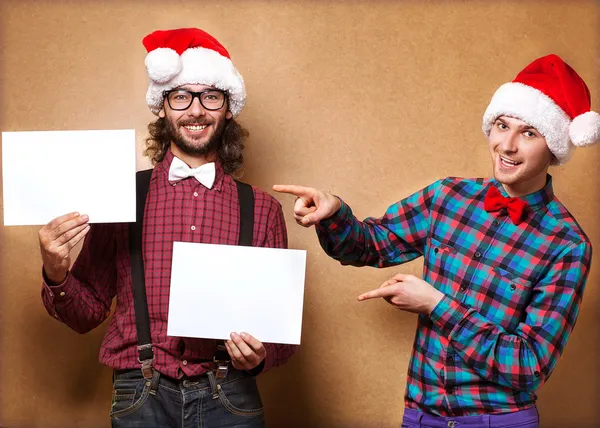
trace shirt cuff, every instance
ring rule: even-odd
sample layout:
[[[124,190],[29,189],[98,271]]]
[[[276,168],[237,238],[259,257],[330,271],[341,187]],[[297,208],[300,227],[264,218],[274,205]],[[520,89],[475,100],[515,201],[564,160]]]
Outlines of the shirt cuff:
[[[347,223],[352,216],[352,212],[350,208],[342,199],[338,197],[341,203],[340,209],[330,217],[322,220],[316,225],[317,232],[327,232],[334,231],[339,228],[340,225]]]
[[[64,303],[71,299],[73,295],[73,285],[74,279],[69,271],[66,278],[61,284],[57,285],[50,285],[47,277],[45,273],[42,268],[43,285],[52,303],[57,304]]]
[[[445,337],[450,338],[450,336],[455,327],[465,318],[472,309],[447,295],[445,295],[436,306],[431,313],[430,316],[431,321],[441,330]]]
[[[258,365],[258,366],[250,370],[247,370],[248,373],[252,376],[256,376],[263,372],[264,370],[266,358]]]
[[[254,376],[267,371],[273,367],[275,362],[275,356],[277,351],[275,345],[271,343],[264,343],[266,351],[266,355],[264,360],[255,368],[250,371],[249,372]]]

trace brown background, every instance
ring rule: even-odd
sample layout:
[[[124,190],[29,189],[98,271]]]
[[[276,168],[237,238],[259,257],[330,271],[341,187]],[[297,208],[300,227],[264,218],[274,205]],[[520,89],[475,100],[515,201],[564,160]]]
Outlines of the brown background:
[[[0,127],[1,131],[135,128],[140,149],[152,116],[145,105],[146,81],[142,37],[153,30],[195,25],[215,35],[227,48],[247,83],[248,104],[240,119],[251,131],[244,179],[267,190],[274,182],[317,186],[345,197],[359,217],[382,214],[387,206],[443,176],[487,176],[491,171],[485,138],[480,129],[481,116],[494,90],[536,57],[552,52],[562,55],[585,78],[600,109],[600,83],[598,79],[597,8],[595,1],[435,1],[322,1],[48,1],[5,0],[0,3]],[[405,377],[416,317],[395,310],[381,301],[357,303],[356,296],[398,272],[420,273],[423,261],[385,270],[344,268],[323,254],[312,231],[296,226],[290,214],[293,198],[277,195],[286,212],[291,247],[309,250],[302,347],[290,363],[259,378],[270,427],[399,427],[402,415]],[[40,301],[40,265],[36,227],[0,227],[0,405],[2,427],[108,427],[112,374],[96,360],[105,325],[81,337],[47,315]],[[543,427],[597,427],[599,383],[598,269],[593,267],[579,321],[557,370],[538,395]],[[597,172],[600,148],[579,150],[568,166],[554,169],[555,192],[576,217],[595,245],[600,241],[599,209],[600,181]],[[139,155],[138,168],[150,165]]]

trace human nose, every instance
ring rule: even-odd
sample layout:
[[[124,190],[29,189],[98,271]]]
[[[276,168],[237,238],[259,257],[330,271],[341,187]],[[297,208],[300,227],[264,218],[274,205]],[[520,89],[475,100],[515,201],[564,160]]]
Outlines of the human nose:
[[[501,150],[505,153],[515,153],[518,149],[518,142],[519,132],[515,131],[510,131],[502,134],[503,136],[501,143],[500,141],[500,146]]]
[[[205,115],[205,110],[200,101],[200,100],[199,96],[194,96],[192,100],[192,102],[188,110],[188,114],[191,116],[195,116],[196,117]]]

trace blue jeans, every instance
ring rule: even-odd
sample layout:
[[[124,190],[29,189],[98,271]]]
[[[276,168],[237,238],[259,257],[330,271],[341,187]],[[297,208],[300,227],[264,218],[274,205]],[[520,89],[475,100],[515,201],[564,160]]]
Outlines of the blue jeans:
[[[144,380],[140,369],[115,372],[112,404],[110,416],[113,428],[211,428],[215,427],[264,428],[263,407],[256,383],[255,378],[246,373],[231,369],[225,379],[217,381],[212,372],[196,378],[179,380],[166,377],[155,371],[152,381]]]
[[[531,408],[511,413],[483,415],[450,417],[443,417],[437,416],[412,409],[405,409],[403,420],[401,427],[404,428],[518,428],[539,428],[539,418],[536,406]]]

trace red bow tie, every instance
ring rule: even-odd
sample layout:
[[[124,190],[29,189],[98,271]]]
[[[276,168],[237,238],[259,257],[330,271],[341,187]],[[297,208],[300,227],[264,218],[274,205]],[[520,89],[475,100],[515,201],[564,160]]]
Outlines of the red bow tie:
[[[504,208],[507,209],[509,215],[514,224],[518,225],[522,220],[523,212],[528,205],[527,202],[515,197],[505,198],[495,186],[491,186],[486,194],[484,202],[484,209],[488,212],[494,212],[499,211]]]

